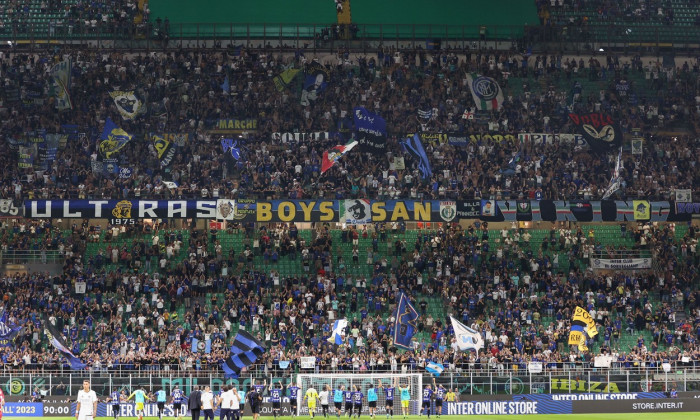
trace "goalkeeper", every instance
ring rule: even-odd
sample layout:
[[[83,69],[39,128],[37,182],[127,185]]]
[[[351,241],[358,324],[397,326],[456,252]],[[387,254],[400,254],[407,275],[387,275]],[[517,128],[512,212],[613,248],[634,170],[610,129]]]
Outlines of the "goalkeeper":
[[[400,395],[401,403],[401,407],[404,419],[406,419],[409,411],[410,397],[410,388],[409,384],[404,387],[398,384],[397,388],[398,388]]]
[[[314,418],[315,414],[316,404],[319,397],[318,392],[312,387],[305,392],[304,401],[307,401],[309,412],[310,418]]]

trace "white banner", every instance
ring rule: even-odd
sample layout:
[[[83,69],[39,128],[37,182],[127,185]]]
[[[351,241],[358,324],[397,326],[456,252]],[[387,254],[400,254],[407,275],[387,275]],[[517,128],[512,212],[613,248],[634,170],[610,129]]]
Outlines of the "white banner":
[[[692,202],[692,190],[690,189],[676,189],[675,192],[675,201],[678,202]]]
[[[308,357],[301,357],[300,360],[300,367],[303,369],[313,369],[315,368],[316,358],[312,356]]]
[[[651,269],[651,259],[647,258],[614,259],[609,259],[591,258],[591,267],[595,269],[620,269],[624,270],[629,269]]]
[[[583,147],[587,145],[587,144],[582,135],[578,134],[556,133],[558,134],[540,133],[520,133],[518,137],[521,143],[527,142],[535,145],[550,144],[570,144],[570,145]]]
[[[528,365],[528,371],[531,373],[541,373],[543,370],[543,366],[542,362],[529,362]]]
[[[613,360],[613,357],[608,355],[600,355],[595,357],[594,362],[594,367],[599,368],[610,368]]]
[[[78,294],[85,294],[86,292],[86,282],[80,282],[80,281],[75,283],[75,293]]]

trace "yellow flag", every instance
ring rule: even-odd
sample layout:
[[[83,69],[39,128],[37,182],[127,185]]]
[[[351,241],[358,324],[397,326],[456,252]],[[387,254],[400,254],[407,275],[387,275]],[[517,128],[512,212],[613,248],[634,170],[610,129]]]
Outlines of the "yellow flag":
[[[650,220],[650,203],[646,200],[633,200],[634,216],[634,220]]]

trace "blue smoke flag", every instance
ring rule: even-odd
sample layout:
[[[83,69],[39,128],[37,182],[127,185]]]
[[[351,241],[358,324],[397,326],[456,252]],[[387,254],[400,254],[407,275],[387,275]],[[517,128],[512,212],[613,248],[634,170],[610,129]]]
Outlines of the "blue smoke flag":
[[[2,317],[0,317],[0,347],[4,347],[11,346],[14,339],[19,332],[23,328],[20,326],[16,326],[10,327],[8,324],[8,320],[7,311],[4,311]]]
[[[80,360],[69,348],[66,344],[61,334],[58,330],[49,320],[46,314],[44,316],[44,323],[45,327],[44,332],[52,346],[58,350],[67,360],[71,368],[72,369],[77,370],[84,369],[87,365]]]
[[[221,86],[223,93],[228,94],[230,91],[230,83],[228,75],[227,75],[222,85]]]
[[[345,334],[345,330],[348,324],[346,319],[335,320],[333,327],[333,330],[331,336],[328,340],[328,342],[338,345],[343,344],[343,337]]]
[[[408,297],[403,293],[401,293],[398,304],[394,329],[394,342],[397,347],[405,349],[411,349],[411,340],[417,330],[416,321],[418,317],[418,313],[409,301]]]
[[[444,369],[444,367],[442,364],[433,362],[429,362],[426,366],[426,371],[430,373],[434,376],[440,376]]]
[[[422,179],[430,178],[432,175],[431,165],[423,147],[419,134],[414,134],[413,137],[401,142],[402,148],[418,161],[418,167],[421,172]]]
[[[261,342],[249,333],[241,329],[236,336],[233,344],[230,350],[230,357],[221,364],[221,368],[224,370],[226,378],[232,378],[239,377],[242,369],[253,364],[266,350]]]

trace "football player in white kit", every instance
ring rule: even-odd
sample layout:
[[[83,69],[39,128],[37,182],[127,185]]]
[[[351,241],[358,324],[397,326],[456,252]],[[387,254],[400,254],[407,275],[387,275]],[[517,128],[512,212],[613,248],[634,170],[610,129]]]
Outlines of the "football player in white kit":
[[[95,392],[90,389],[90,381],[86,380],[83,383],[83,389],[79,391],[77,397],[76,418],[79,420],[94,420],[97,410],[97,405],[98,399]]]

